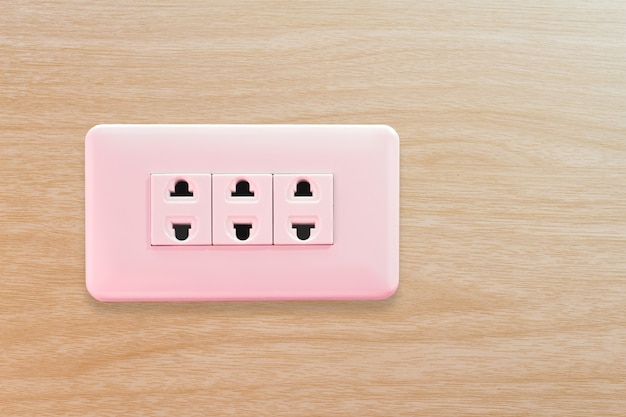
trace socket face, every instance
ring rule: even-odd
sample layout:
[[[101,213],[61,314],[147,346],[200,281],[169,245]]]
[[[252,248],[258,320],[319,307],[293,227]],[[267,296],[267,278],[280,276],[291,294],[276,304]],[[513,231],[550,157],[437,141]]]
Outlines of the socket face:
[[[333,174],[275,174],[274,179],[274,244],[281,245],[333,244]]]
[[[272,245],[273,241],[272,233],[272,174],[246,174],[242,175],[222,174],[213,174],[213,244],[218,245]]]
[[[397,288],[399,275],[399,138],[394,130],[384,125],[97,125],[88,132],[85,141],[86,229],[86,286],[92,296],[101,301],[291,300],[306,299],[380,299],[390,297]]]
[[[211,174],[181,174],[177,175],[165,174],[150,174],[150,181],[150,200],[151,245],[210,245],[212,241],[211,222],[204,219],[211,216],[211,199],[212,191]]]

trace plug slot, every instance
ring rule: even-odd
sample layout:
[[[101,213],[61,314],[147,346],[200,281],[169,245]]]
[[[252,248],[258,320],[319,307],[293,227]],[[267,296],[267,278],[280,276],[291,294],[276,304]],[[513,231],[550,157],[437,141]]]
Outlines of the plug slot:
[[[296,236],[301,240],[308,240],[311,236],[311,231],[315,228],[315,224],[309,223],[305,224],[292,224],[292,228],[296,230]]]
[[[306,180],[301,180],[296,184],[296,189],[294,193],[294,197],[312,197],[313,195],[310,182]]]
[[[252,227],[252,224],[248,224],[237,223],[233,224],[235,231],[236,238],[242,241],[244,241],[250,238],[251,231]]]
[[[180,224],[174,223],[172,225],[176,239],[180,241],[184,241],[188,239],[190,234],[191,224],[186,223],[184,224]]]
[[[231,192],[231,196],[234,197],[254,197],[254,192],[250,190],[250,184],[248,181],[244,180],[239,180],[236,184],[234,192]]]
[[[189,183],[184,180],[180,180],[175,183],[174,189],[175,190],[170,192],[170,196],[173,197],[193,197],[193,192],[189,190]]]

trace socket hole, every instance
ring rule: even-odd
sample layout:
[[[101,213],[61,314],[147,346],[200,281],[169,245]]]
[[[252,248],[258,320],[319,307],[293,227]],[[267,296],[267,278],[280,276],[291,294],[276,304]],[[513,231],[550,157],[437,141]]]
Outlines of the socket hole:
[[[315,226],[314,224],[292,224],[292,228],[296,229],[296,234],[298,238],[299,239],[304,241],[305,240],[309,239],[311,235],[311,230],[316,227]]]
[[[170,192],[170,196],[173,197],[193,197],[193,192],[190,191],[188,182],[184,180],[180,180],[176,182],[173,192]]]
[[[252,224],[234,224],[235,233],[237,238],[238,239],[242,241],[249,239],[252,226]]]
[[[176,239],[180,241],[184,241],[188,239],[189,237],[189,233],[191,226],[191,224],[172,224],[173,227]]]
[[[296,190],[294,194],[295,197],[312,197],[313,195],[311,190],[311,186],[309,182],[305,180],[302,180],[298,182],[296,186]]]
[[[250,190],[250,183],[245,180],[241,180],[236,183],[235,190],[234,192],[231,192],[231,196],[236,197],[252,197],[254,196],[254,192]]]

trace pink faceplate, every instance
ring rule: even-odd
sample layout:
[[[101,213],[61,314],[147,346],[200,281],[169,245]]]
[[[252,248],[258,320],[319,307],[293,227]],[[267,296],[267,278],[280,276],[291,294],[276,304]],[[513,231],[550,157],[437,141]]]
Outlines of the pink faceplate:
[[[379,299],[389,297],[397,288],[399,275],[399,140],[395,130],[383,125],[99,125],[88,131],[85,141],[86,165],[86,282],[89,291],[96,299],[105,301],[263,300],[332,299]],[[211,184],[196,182],[211,174],[239,175],[274,174],[274,184],[301,175],[327,174],[331,182],[332,195],[323,196],[332,202],[331,229],[320,226],[320,244],[232,245],[205,245],[208,234],[191,235],[188,245],[154,245],[152,216],[196,218],[195,211],[167,207],[155,214],[151,192],[156,183],[177,174],[192,175],[194,187],[206,194]],[[303,216],[299,207],[277,207],[273,201],[274,228],[284,218]],[[199,216],[205,216],[207,200],[198,201]],[[199,227],[198,233],[210,233]],[[214,176],[212,194],[216,193]],[[168,199],[166,194],[154,198]]]

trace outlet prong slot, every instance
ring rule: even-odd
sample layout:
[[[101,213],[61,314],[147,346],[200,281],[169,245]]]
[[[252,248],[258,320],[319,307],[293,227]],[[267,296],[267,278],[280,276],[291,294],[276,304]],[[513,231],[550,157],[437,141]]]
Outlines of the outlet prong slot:
[[[192,193],[194,192],[189,190],[189,184],[187,181],[183,180],[179,180],[175,183],[174,190],[175,191],[170,191],[170,196],[173,197],[193,197],[194,193]]]
[[[304,241],[309,239],[311,236],[311,231],[315,228],[315,224],[311,223],[303,224],[295,224],[296,223],[292,224],[292,229],[296,229],[296,235],[299,239]]]
[[[254,197],[255,194],[254,191],[251,191],[249,182],[245,180],[240,180],[236,183],[235,187],[235,191],[230,193],[232,197]]]
[[[185,223],[187,224],[180,224],[174,223],[172,225],[176,239],[180,241],[184,241],[188,239],[190,234],[191,224]]]
[[[310,182],[306,180],[300,180],[296,185],[296,189],[294,193],[294,197],[312,197],[313,195]]]
[[[252,224],[247,223],[247,224],[246,224],[237,223],[233,224],[235,231],[236,236],[238,240],[244,241],[250,238],[251,231],[252,227]]]

